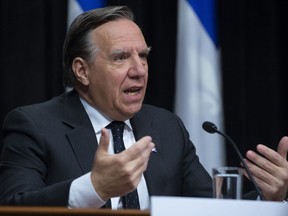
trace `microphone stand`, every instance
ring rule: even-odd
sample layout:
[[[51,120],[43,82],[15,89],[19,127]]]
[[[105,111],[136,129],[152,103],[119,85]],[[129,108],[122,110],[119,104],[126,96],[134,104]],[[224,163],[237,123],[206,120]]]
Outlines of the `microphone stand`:
[[[258,186],[254,178],[249,169],[240,152],[235,143],[230,137],[218,130],[215,131],[215,132],[221,135],[228,140],[229,143],[231,143],[238,156],[238,157],[243,165],[248,175],[256,190],[259,195],[260,199],[263,200],[264,200],[262,193],[262,192]]]
[[[205,131],[209,133],[217,133],[221,135],[226,139],[228,140],[228,141],[233,147],[236,152],[238,157],[243,165],[248,175],[248,176],[253,184],[257,192],[258,193],[261,200],[264,200],[262,193],[255,180],[248,167],[234,141],[228,136],[224,133],[223,133],[217,129],[217,127],[214,123],[206,121],[206,122],[203,123],[202,126]]]

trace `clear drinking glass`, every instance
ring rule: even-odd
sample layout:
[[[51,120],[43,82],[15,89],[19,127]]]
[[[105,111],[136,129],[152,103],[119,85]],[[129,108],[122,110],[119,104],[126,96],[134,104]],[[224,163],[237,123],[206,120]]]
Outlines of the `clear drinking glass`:
[[[242,195],[242,169],[238,167],[226,167],[228,166],[224,167],[213,168],[212,172],[213,178],[213,197],[219,199],[241,199]]]

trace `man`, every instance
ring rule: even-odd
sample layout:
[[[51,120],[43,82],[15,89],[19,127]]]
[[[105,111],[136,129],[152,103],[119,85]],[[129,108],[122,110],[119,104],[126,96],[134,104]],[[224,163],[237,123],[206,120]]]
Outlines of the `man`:
[[[33,105],[16,109],[7,115],[3,128],[3,140],[0,165],[0,203],[6,205],[51,205],[67,206],[71,208],[110,206],[114,209],[126,207],[126,195],[136,192],[136,197],[139,206],[134,208],[149,209],[149,195],[212,197],[211,178],[200,163],[195,149],[181,120],[175,115],[163,109],[143,104],[148,78],[148,68],[147,59],[150,49],[147,45],[140,29],[133,21],[133,15],[127,7],[108,7],[84,13],[76,18],[69,29],[64,45],[64,78],[67,85],[75,89],[41,104]],[[248,158],[257,164],[249,163],[252,173],[256,176],[265,198],[273,200],[284,200],[285,194],[279,191],[288,191],[288,163],[283,157],[287,152],[288,140],[282,140],[280,154],[261,146],[259,150],[263,157],[249,151]],[[114,155],[113,145],[117,139],[122,140],[122,135],[115,135],[111,126],[117,123],[124,125],[124,133],[123,137],[126,150]],[[260,184],[262,174],[271,167],[284,173],[275,175],[278,183],[270,188]],[[276,181],[272,175],[267,180],[267,184]]]

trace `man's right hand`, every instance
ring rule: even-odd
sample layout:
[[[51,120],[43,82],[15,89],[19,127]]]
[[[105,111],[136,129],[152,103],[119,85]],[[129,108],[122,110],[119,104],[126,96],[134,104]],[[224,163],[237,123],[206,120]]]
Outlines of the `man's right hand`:
[[[91,180],[95,190],[100,197],[104,200],[107,200],[113,197],[121,196],[126,194],[136,189],[139,182],[143,173],[146,169],[151,152],[155,145],[152,142],[152,138],[148,136],[142,138],[129,148],[122,152],[117,154],[112,154],[108,153],[109,139],[109,131],[104,127],[101,132],[101,136],[99,144],[97,150],[95,154],[91,175]]]

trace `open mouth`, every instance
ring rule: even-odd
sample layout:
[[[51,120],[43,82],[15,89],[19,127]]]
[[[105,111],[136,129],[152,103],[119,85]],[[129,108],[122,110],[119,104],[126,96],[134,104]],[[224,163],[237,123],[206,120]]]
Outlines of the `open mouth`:
[[[132,95],[132,96],[136,95],[140,93],[141,89],[140,87],[134,87],[130,88],[124,91],[125,94]]]

